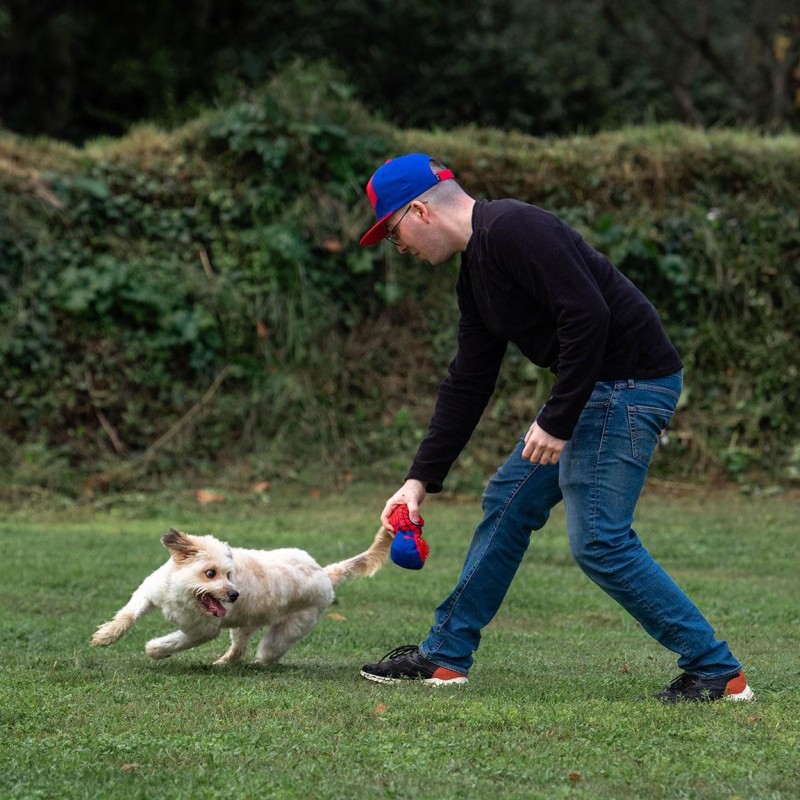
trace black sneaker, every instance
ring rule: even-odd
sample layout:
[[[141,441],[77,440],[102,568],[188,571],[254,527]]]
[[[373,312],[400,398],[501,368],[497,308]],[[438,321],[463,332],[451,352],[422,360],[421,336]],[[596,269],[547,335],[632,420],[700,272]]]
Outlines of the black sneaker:
[[[364,665],[361,671],[361,676],[369,680],[380,683],[395,683],[405,681],[418,681],[431,685],[462,685],[468,682],[467,675],[452,670],[435,664],[422,655],[417,645],[408,645],[396,648],[384,656],[378,663]]]
[[[704,678],[697,675],[685,673],[679,676],[665,689],[654,695],[664,703],[674,703],[683,701],[696,702],[709,702],[723,699],[733,701],[752,701],[756,699],[752,690],[748,685],[743,671],[732,677],[714,678]]]

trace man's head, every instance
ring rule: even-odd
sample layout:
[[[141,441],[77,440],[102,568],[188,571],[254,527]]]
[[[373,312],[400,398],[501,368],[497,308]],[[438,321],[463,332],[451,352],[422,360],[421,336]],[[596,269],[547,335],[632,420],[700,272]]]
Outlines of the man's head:
[[[367,184],[366,191],[372,205],[377,221],[361,239],[361,246],[371,246],[386,238],[402,252],[408,251],[433,263],[441,263],[465,246],[471,232],[470,210],[473,201],[457,184],[451,171],[428,155],[417,153],[391,159],[378,169]]]
[[[387,219],[441,181],[454,178],[452,171],[441,168],[435,171],[432,165],[438,163],[425,154],[414,153],[387,160],[373,175],[367,184],[366,191],[373,208],[377,221],[364,235],[360,241],[361,246],[371,246],[386,238],[390,230],[386,225]]]

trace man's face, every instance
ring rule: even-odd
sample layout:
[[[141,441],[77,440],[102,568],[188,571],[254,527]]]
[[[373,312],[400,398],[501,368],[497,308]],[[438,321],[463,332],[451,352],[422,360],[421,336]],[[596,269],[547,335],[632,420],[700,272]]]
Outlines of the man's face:
[[[393,213],[386,221],[387,240],[396,246],[400,253],[408,253],[433,265],[447,261],[455,252],[441,233],[436,214],[427,201],[415,200]]]

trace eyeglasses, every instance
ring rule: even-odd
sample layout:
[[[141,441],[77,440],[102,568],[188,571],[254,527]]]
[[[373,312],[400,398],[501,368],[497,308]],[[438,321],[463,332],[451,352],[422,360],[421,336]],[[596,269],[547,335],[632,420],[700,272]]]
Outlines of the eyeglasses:
[[[397,230],[400,224],[413,206],[409,205],[398,221],[387,234],[385,238],[391,243],[397,247],[400,243],[397,234]]]

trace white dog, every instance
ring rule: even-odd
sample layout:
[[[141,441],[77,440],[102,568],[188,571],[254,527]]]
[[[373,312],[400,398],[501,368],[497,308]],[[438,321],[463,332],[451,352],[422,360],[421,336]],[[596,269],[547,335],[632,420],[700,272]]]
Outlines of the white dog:
[[[90,642],[94,646],[107,646],[119,640],[141,616],[157,608],[179,630],[148,642],[145,648],[147,655],[154,659],[162,659],[216,638],[222,628],[231,628],[231,646],[215,664],[228,664],[242,658],[253,635],[265,626],[270,626],[258,644],[255,659],[256,663],[276,663],[291,647],[311,630],[334,599],[334,591],[346,578],[372,576],[387,561],[393,535],[381,527],[368,551],[322,568],[307,552],[299,549],[254,550],[234,548],[212,536],[194,536],[172,529],[160,539],[171,552],[170,559],[144,580],[126,605],[120,609],[112,620],[100,626]]]

